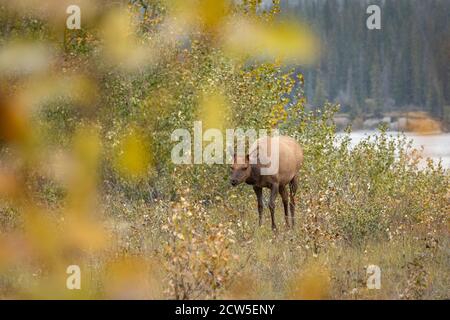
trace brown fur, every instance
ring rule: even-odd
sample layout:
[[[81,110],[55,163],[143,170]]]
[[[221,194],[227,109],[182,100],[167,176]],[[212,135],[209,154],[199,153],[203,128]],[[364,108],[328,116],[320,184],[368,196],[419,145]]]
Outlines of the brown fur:
[[[243,182],[252,185],[257,197],[259,218],[259,225],[262,225],[262,214],[263,210],[262,191],[263,188],[269,188],[271,192],[268,206],[271,213],[272,229],[276,229],[274,217],[276,193],[280,193],[284,208],[286,225],[289,227],[289,208],[291,213],[291,219],[292,227],[294,224],[295,202],[295,194],[297,190],[297,175],[303,161],[303,152],[301,147],[293,138],[286,136],[280,136],[276,138],[265,137],[257,140],[250,148],[249,153],[245,158],[235,156],[230,181],[233,186],[237,185]],[[279,139],[279,169],[277,174],[271,175],[261,175],[261,168],[264,167],[259,160],[260,156],[264,152],[271,158],[272,157],[270,146],[271,139]],[[256,155],[256,147],[261,151],[255,164],[250,164],[250,159]],[[290,188],[289,195],[287,188],[288,183]]]

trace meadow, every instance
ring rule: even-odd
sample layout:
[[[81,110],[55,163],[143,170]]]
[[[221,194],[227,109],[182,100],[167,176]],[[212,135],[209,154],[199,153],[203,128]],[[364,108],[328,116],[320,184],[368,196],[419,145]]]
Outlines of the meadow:
[[[314,57],[320,53],[320,45],[306,26],[279,18],[277,1],[268,11],[258,10],[258,1],[229,2],[204,0],[192,7],[181,1],[125,1],[118,7],[99,0],[82,2],[82,29],[67,30],[65,1],[48,1],[44,7],[31,0],[24,6],[1,2],[0,97],[0,298],[5,299],[327,299],[450,299],[449,249],[450,172],[439,163],[424,159],[405,135],[391,139],[382,126],[378,135],[350,144],[350,128],[338,135],[333,119],[340,106],[328,103],[310,108],[302,90],[306,79],[292,65],[314,63]],[[229,165],[173,164],[171,133],[180,127],[191,131],[197,119],[207,128],[275,129],[298,140],[304,150],[304,164],[299,174],[295,228],[285,229],[279,197],[276,212],[278,232],[271,231],[267,206],[264,212],[264,226],[258,227],[256,198],[249,186],[230,187]],[[81,289],[69,290],[67,267],[75,264],[81,268]],[[381,289],[369,289],[367,267],[376,264],[381,270]]]

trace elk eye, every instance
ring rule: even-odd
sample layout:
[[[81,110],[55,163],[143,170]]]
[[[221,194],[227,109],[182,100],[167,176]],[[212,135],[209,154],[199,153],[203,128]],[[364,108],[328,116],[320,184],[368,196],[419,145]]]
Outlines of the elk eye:
[[[241,170],[244,171],[248,168],[246,167],[242,167]]]

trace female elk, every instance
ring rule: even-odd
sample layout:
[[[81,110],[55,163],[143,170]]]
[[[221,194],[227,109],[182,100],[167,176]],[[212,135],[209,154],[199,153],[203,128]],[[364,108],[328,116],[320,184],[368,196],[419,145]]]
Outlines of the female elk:
[[[230,182],[234,186],[243,182],[252,185],[257,197],[259,220],[259,225],[262,225],[262,215],[263,209],[262,188],[270,188],[269,208],[271,214],[272,228],[274,231],[276,227],[274,217],[276,193],[280,193],[284,208],[286,225],[289,227],[289,208],[291,213],[291,224],[294,225],[295,202],[295,194],[297,190],[297,175],[303,161],[303,153],[302,149],[295,139],[287,136],[279,136],[274,138],[266,137],[258,139],[250,148],[249,155],[243,157],[235,156],[232,166],[232,170]],[[275,162],[278,164],[278,170],[269,174],[264,174],[264,169]],[[290,189],[289,196],[287,188],[288,183]],[[277,148],[271,147],[277,144]],[[265,157],[264,161],[262,161],[262,157]]]

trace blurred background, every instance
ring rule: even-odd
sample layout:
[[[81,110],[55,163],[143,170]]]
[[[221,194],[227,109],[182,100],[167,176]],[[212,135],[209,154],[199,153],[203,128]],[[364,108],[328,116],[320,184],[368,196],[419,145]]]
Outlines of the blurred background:
[[[448,167],[449,83],[449,1],[380,1],[382,30],[367,30],[366,1],[151,0],[107,1],[70,0],[0,0],[0,299],[13,299],[449,299],[449,241],[450,183]],[[257,229],[256,201],[250,187],[230,188],[228,165],[175,165],[171,159],[171,133],[180,127],[191,131],[197,119],[207,128],[276,129],[297,139],[304,148],[305,163],[299,174],[297,224],[291,231],[283,227],[280,202],[277,207],[278,234],[271,231],[268,223]],[[375,263],[382,271],[382,290],[369,290],[366,285],[366,267]]]

